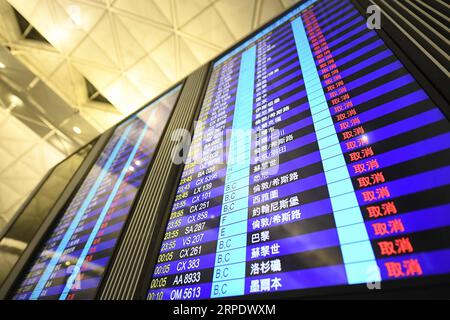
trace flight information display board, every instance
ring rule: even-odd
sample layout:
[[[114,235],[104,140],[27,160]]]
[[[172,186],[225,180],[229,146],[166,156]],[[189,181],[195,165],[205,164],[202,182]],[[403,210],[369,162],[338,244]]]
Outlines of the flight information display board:
[[[215,62],[187,162],[182,175],[146,297],[151,300],[225,298],[290,292],[290,297],[307,289],[369,284],[372,288],[397,279],[423,278],[450,273],[450,124],[441,111],[376,32],[367,28],[365,19],[349,0],[339,1],[324,0],[306,2]]]
[[[122,229],[126,221],[133,202],[150,164],[156,147],[180,92],[180,87],[177,87],[117,127],[98,159],[58,222],[16,293],[13,299],[55,299],[66,300],[95,298],[97,291]]]

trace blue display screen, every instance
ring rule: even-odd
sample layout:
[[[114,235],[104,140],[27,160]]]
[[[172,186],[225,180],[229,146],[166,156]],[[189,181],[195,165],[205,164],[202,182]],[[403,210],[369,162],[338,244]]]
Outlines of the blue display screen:
[[[84,181],[48,238],[15,295],[14,299],[24,300],[51,299],[69,300],[80,299],[94,299],[121,232],[129,214],[133,202],[150,164],[156,148],[179,94],[181,88],[180,85],[117,127]]]
[[[368,29],[364,18],[349,0],[339,1],[307,1],[216,62],[213,68],[192,143],[154,269],[147,298],[151,300],[200,299],[235,297],[277,293],[317,288],[362,285],[375,286],[400,279],[426,278],[450,273],[450,124],[443,114],[376,31]]]

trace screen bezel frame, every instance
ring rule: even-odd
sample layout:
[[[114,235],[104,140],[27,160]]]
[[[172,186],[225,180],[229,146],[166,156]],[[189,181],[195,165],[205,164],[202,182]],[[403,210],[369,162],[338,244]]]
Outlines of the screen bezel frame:
[[[364,298],[364,294],[370,294],[365,297],[390,298],[402,298],[413,297],[420,293],[413,288],[420,287],[419,291],[423,291],[423,287],[434,289],[439,298],[447,294],[450,298],[450,274],[428,276],[424,278],[413,278],[394,280],[383,280],[380,284],[388,290],[368,290],[367,285],[343,285],[274,292],[266,294],[253,294],[215,299],[213,300],[264,300],[269,299],[330,298]],[[407,70],[430,97],[430,98],[443,113],[450,122],[450,107],[445,98],[434,88],[431,80],[425,76],[417,65],[423,65],[427,63],[426,59],[421,59],[415,63],[411,59],[410,52],[406,52],[399,47],[407,41],[394,40],[391,36],[397,29],[392,25],[383,23],[380,30],[375,30],[388,48],[392,50],[394,54]],[[148,256],[148,262],[141,279],[141,285],[135,296],[136,299],[147,299],[147,295],[167,226],[181,176],[184,170],[184,165],[179,165],[177,178],[174,182],[174,189],[167,197],[169,205],[160,219],[160,227],[152,239],[153,247]],[[195,134],[193,125],[198,119],[213,70],[215,62],[219,60],[233,50],[240,46],[249,39],[287,14],[301,6],[307,0],[303,0],[292,6],[263,25],[210,61],[208,75],[204,84],[203,93],[196,111],[195,119],[191,126],[191,134]],[[361,15],[366,16],[365,10],[357,0],[350,0]],[[179,300],[180,302],[190,300]],[[427,297],[431,296],[427,292]]]
[[[117,128],[171,91],[180,86],[180,91],[174,106],[171,111],[167,122],[155,149],[154,155],[156,155],[168,124],[171,120],[173,114],[184,86],[185,78],[184,78],[145,104],[94,139],[96,148],[100,140],[104,139],[96,152],[93,160],[82,174],[75,188],[71,192],[61,209],[54,216],[48,226],[45,226],[46,229],[38,239],[32,239],[33,247],[32,252],[28,253],[26,262],[21,266],[18,275],[11,286],[7,289],[6,298],[11,300],[25,278],[28,271],[38,257],[40,250],[44,246],[50,235],[52,230],[56,227],[61,218],[90,172]],[[116,245],[101,277],[100,285],[97,287],[94,299],[99,297],[104,288],[106,278],[109,274],[110,268],[117,255],[117,249],[120,245],[123,237],[123,233],[134,211],[136,203],[142,189],[142,185],[149,173],[155,157],[153,157],[148,166],[141,185],[130,207],[130,211],[123,227],[118,236]],[[77,151],[81,150],[84,147],[80,147]],[[62,197],[60,196],[58,200]]]

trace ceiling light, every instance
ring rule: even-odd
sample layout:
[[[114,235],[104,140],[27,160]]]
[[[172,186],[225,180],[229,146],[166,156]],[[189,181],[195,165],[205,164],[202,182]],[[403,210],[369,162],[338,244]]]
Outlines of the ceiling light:
[[[79,135],[83,132],[82,131],[78,126],[74,126],[73,129],[74,132]]]
[[[77,27],[80,27],[82,24],[82,16],[80,7],[77,5],[71,5],[67,8],[67,12],[69,16],[73,22]]]
[[[24,105],[22,100],[17,96],[13,94],[11,94],[9,95],[10,107],[13,108],[18,107],[22,107]]]
[[[0,69],[5,69],[6,67],[4,63],[0,62]]]

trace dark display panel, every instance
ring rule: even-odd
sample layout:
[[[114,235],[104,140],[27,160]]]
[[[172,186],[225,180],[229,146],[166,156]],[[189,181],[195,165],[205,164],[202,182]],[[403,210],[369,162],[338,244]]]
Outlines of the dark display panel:
[[[45,220],[61,194],[92,148],[94,144],[89,144],[77,152],[54,167],[49,175],[39,188],[39,190],[34,194],[32,199],[28,202],[16,220],[14,221],[0,241],[0,285],[1,285],[33,239],[40,226]]]
[[[450,273],[450,124],[443,114],[378,34],[367,28],[365,19],[349,0],[343,1],[307,1],[226,55],[215,63],[185,168],[180,181],[147,296],[150,300],[203,299],[279,293],[306,289],[367,284],[374,287],[398,279],[424,278]]]
[[[66,300],[95,298],[107,265],[112,255],[122,229],[126,221],[135,197],[150,164],[156,147],[178,97],[181,87],[180,85],[117,127],[98,159],[65,211],[61,219],[49,237],[13,299],[55,299]]]

